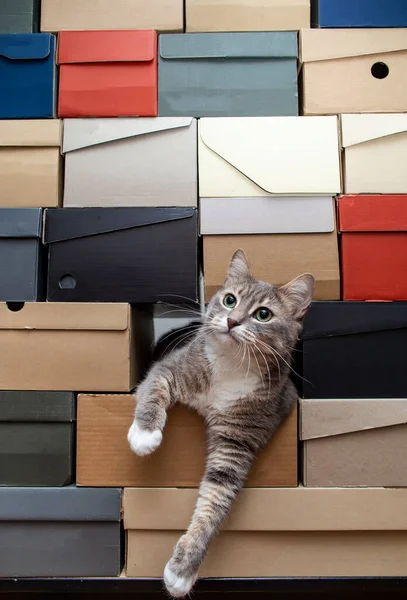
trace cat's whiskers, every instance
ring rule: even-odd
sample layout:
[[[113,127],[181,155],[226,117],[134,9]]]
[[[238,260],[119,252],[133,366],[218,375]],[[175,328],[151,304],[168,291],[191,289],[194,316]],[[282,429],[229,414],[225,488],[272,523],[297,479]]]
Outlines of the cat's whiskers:
[[[249,345],[248,347],[248,351],[249,349],[248,355],[249,359],[248,366],[245,379],[247,379],[250,371],[251,361],[251,349]]]
[[[190,338],[191,338],[196,335],[198,337],[199,334],[202,333],[202,330],[197,332],[196,330],[192,330],[194,331],[189,331],[184,334],[178,339],[173,340],[168,346],[168,347],[165,352],[166,353],[167,353],[173,343],[177,342],[173,348],[171,350],[170,355],[173,354],[176,349],[180,344],[185,342]]]
[[[290,364],[278,353],[279,352],[264,342],[259,340],[262,345],[266,347],[271,351],[276,353],[287,366],[291,371],[292,373],[304,381],[311,385],[313,384],[304,378],[292,368]]]
[[[187,330],[193,329],[194,330],[193,332],[187,331],[184,333],[192,333],[199,328],[195,325],[190,324],[183,327]],[[162,342],[169,337],[174,334],[174,330],[169,331],[167,334],[160,338],[160,343]],[[153,342],[151,346],[151,347],[155,345],[155,342]]]
[[[267,369],[268,377],[268,389],[270,395],[271,387],[271,374],[268,362],[265,356],[261,350],[254,341],[253,344],[256,349],[261,355],[263,359],[265,365]],[[279,382],[280,380],[280,370],[278,366],[279,378]]]
[[[253,355],[256,361],[258,368],[260,376],[262,380],[262,384],[264,388],[264,384],[265,386],[263,375],[261,371],[260,366],[255,353],[253,349]]]

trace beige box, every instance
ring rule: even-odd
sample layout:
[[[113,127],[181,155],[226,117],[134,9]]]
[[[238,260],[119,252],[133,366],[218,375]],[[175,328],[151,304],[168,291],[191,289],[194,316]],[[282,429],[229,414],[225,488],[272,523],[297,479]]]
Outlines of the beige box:
[[[49,0],[42,0],[41,13],[41,32],[55,32],[63,30],[129,30],[154,29],[158,31],[183,32],[183,0]]]
[[[403,194],[407,193],[407,114],[350,114],[341,116],[342,142],[343,149],[344,189],[346,194],[375,193]]]
[[[303,442],[303,484],[310,487],[407,487],[407,399],[307,399],[300,401],[300,438]]]
[[[323,577],[404,576],[406,567],[407,521],[407,489],[323,489],[298,487],[293,489],[246,489],[242,492],[222,533],[212,541],[208,555],[200,571],[200,577]],[[190,522],[198,492],[191,489],[142,489],[126,488],[123,500],[124,524],[127,534],[127,577],[161,577],[166,563],[172,555],[173,547]]]
[[[310,0],[186,0],[186,32],[224,32],[269,31],[285,30],[294,31],[303,28],[310,27]]]
[[[127,304],[57,303],[26,303],[17,312],[14,306],[0,303],[0,390],[98,391],[102,390],[127,392],[134,388],[148,360],[152,334],[151,316],[146,312],[138,311]]]
[[[62,171],[60,150],[62,133],[62,121],[54,119],[47,120],[0,120],[0,207],[56,207],[60,204]]]
[[[405,76],[407,69],[407,29],[351,29],[303,29],[300,34],[300,60],[303,64],[302,68],[303,86],[303,114],[307,115],[349,113],[365,113],[402,112],[407,111],[407,82]]]
[[[169,411],[168,420],[165,427],[162,445],[151,456],[139,457],[132,453],[127,442],[127,433],[134,417],[135,395],[89,395],[79,394],[78,399],[77,430],[77,485],[83,486],[114,487],[198,487],[204,472],[206,457],[206,427],[201,417],[185,407],[178,405]],[[271,442],[262,452],[255,463],[247,483],[247,487],[292,487],[298,485],[297,472],[297,411],[296,408],[277,431]]]

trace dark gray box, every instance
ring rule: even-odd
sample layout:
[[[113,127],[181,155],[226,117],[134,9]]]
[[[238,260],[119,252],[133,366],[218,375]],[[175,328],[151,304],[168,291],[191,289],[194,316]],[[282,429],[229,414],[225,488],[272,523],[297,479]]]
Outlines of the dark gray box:
[[[39,208],[0,208],[0,301],[13,302],[31,302],[45,300],[45,291],[46,281],[44,269],[46,263],[44,249],[42,242],[43,210]]]
[[[121,490],[113,488],[80,488],[71,486],[63,488],[0,488],[0,577],[114,577],[120,574],[122,564],[121,547]]]
[[[13,34],[35,33],[39,31],[40,0],[0,0],[0,33]]]
[[[75,424],[75,398],[73,392],[0,391],[0,486],[63,486],[72,483],[74,476]]]

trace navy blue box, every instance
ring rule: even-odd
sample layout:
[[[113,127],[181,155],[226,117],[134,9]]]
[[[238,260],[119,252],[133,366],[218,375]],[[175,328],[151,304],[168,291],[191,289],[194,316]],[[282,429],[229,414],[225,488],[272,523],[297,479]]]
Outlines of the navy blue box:
[[[56,83],[55,48],[55,36],[48,33],[39,33],[35,34],[0,34],[0,119],[21,119],[52,118],[55,113]]]
[[[313,27],[330,28],[375,28],[407,27],[407,0],[312,0],[312,9],[311,18]]]

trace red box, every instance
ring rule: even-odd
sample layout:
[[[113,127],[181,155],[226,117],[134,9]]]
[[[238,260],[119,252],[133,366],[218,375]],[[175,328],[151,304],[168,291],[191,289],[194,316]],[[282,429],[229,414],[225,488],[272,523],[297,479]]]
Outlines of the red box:
[[[58,62],[60,66],[59,100],[58,113],[61,118],[73,117],[158,116],[157,35],[155,31],[146,31],[62,31],[59,35]]]
[[[407,300],[407,195],[347,195],[339,198],[338,204],[339,218],[339,228],[341,235],[341,248],[342,294],[343,300]]]

